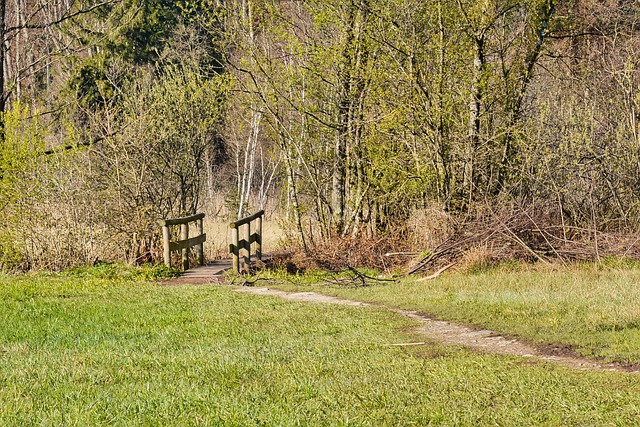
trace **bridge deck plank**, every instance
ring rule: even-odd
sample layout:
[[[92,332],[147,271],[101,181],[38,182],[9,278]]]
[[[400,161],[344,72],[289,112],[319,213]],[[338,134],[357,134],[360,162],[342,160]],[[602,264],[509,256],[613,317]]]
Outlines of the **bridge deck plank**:
[[[170,285],[189,284],[198,284],[215,283],[220,282],[223,273],[232,267],[232,259],[223,259],[210,262],[202,266],[197,266],[183,272],[179,277],[165,281],[164,284]]]

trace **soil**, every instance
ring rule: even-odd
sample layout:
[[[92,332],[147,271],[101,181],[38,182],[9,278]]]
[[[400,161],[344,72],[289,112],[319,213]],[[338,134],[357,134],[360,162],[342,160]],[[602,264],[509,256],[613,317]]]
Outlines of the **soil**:
[[[520,340],[507,337],[486,329],[478,329],[465,325],[439,320],[421,313],[389,307],[384,307],[416,321],[422,324],[414,331],[426,338],[442,344],[451,345],[461,345],[485,353],[491,354],[512,355],[552,363],[579,370],[615,371],[635,373],[640,373],[640,366],[629,366],[612,363],[602,363],[575,355],[569,348],[553,346],[538,346],[526,343]],[[324,303],[354,306],[375,306],[371,304],[323,295],[313,292],[297,292],[291,293],[269,288],[251,287],[240,287],[235,291],[253,294],[275,296],[288,300],[315,303]],[[427,345],[426,341],[396,345]]]

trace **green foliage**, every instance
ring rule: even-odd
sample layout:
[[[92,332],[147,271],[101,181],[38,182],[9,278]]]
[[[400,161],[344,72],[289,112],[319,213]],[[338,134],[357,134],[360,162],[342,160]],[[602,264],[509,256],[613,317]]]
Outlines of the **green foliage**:
[[[181,16],[181,11],[176,2],[172,0],[153,0],[141,2],[127,0],[116,2],[108,3],[94,10],[94,13],[83,15],[80,25],[67,25],[67,31],[74,33],[78,41],[88,48],[103,51],[102,55],[109,59],[118,58],[132,65],[139,65],[152,64],[158,61],[166,43],[171,37],[173,30],[178,26]]]
[[[25,181],[33,178],[36,161],[44,150],[44,133],[37,116],[33,116],[27,107],[17,103],[1,117],[4,125],[2,138],[0,140],[0,209],[5,208],[19,199],[24,191],[35,191],[32,185],[28,185]]]
[[[190,58],[155,68],[143,68],[131,74],[125,69],[110,68],[109,84],[117,82],[111,78],[121,77],[111,99],[99,98],[93,111],[92,105],[86,104],[77,121],[72,121],[64,130],[69,147],[92,140],[97,142],[85,148],[62,150],[50,159],[51,175],[47,182],[47,208],[51,211],[39,223],[44,229],[37,235],[31,233],[34,261],[56,269],[83,264],[92,264],[97,260],[136,262],[152,259],[159,244],[158,219],[192,214],[201,207],[202,184],[207,174],[206,166],[213,168],[225,159],[226,154],[220,132],[226,109],[229,85],[225,75],[210,74]],[[98,99],[89,94],[85,101],[92,102]]]
[[[75,98],[83,108],[90,110],[95,110],[112,105],[118,101],[118,97],[117,88],[124,82],[110,79],[108,68],[110,64],[110,59],[105,55],[97,55],[87,59],[75,70],[75,74],[69,81],[69,87]]]
[[[99,262],[92,266],[83,266],[70,268],[63,271],[62,276],[87,279],[105,279],[123,281],[148,281],[172,278],[179,276],[180,271],[171,267],[167,267],[163,264],[144,264],[140,266],[134,266],[130,264]]]
[[[229,27],[236,30],[228,44],[237,50],[237,57],[232,57],[239,83],[248,97],[243,106],[248,115],[259,106],[269,115],[270,137],[277,141],[283,157],[290,158],[288,176],[302,178],[296,183],[302,206],[294,209],[307,212],[322,228],[322,233],[357,234],[367,228],[373,233],[405,221],[413,210],[434,201],[453,209],[492,194],[515,177],[520,149],[519,126],[523,97],[539,54],[538,39],[531,39],[546,17],[538,2],[491,3],[471,1],[445,7],[443,2],[376,2],[338,0],[329,2],[306,2],[298,14],[280,4],[267,2],[248,7],[258,18],[250,21],[229,13]],[[247,28],[262,35],[260,43],[271,49],[261,50],[254,39],[245,36]],[[482,68],[476,70],[474,48],[481,44]],[[480,110],[472,121],[468,113],[472,99]],[[476,134],[473,142],[468,139],[472,123]]]
[[[180,16],[180,11],[175,0],[153,0],[142,2],[140,8],[136,2],[126,2],[120,7],[137,9],[134,19],[125,27],[120,29],[121,38],[115,40],[110,48],[119,54],[127,61],[137,64],[153,63],[159,59],[159,54],[163,50],[163,46],[170,37],[172,32],[178,24]]]
[[[29,202],[37,200],[40,189],[38,185],[45,171],[37,169],[44,149],[44,133],[38,116],[31,116],[30,112],[26,106],[17,103],[1,117],[4,124],[3,134],[0,140],[0,213],[3,219],[0,229],[0,268],[12,270],[24,265],[24,250],[23,246],[24,238],[22,232],[29,222],[30,212]]]
[[[123,102],[122,89],[127,86],[128,80],[138,78],[135,73],[146,67],[159,68],[178,65],[195,51],[199,52],[197,65],[201,66],[204,73],[209,74],[221,71],[219,55],[210,39],[206,37],[201,27],[195,24],[192,16],[182,16],[188,13],[174,0],[155,0],[140,2],[128,0],[105,4],[90,14],[84,15],[82,25],[68,25],[67,30],[76,36],[74,41],[83,45],[91,54],[85,57],[74,56],[70,58],[72,73],[65,83],[74,98],[86,112],[94,111]],[[184,18],[191,24],[186,31],[196,40],[187,40],[184,46],[179,44],[185,40],[178,40],[185,35]],[[182,51],[175,52],[176,47]]]
[[[23,265],[25,257],[16,233],[11,230],[6,230],[6,224],[5,229],[0,232],[0,268],[4,271],[14,271],[20,269]]]
[[[148,220],[160,217],[181,216],[194,213],[200,204],[201,186],[204,175],[203,167],[205,158],[213,160],[225,152],[219,135],[228,89],[228,83],[224,76],[204,77],[199,74],[197,69],[176,66],[166,69],[158,74],[141,73],[138,78],[126,91],[126,98],[115,119],[115,125],[127,131],[109,138],[108,143],[98,148],[104,161],[98,173],[100,179],[111,176],[118,185],[104,188],[105,196],[112,191],[124,196],[129,204],[128,209],[137,210]]]

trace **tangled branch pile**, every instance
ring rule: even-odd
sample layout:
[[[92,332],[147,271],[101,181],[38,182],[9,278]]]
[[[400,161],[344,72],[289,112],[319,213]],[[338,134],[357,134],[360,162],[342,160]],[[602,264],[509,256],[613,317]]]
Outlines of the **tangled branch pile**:
[[[271,258],[270,264],[286,268],[288,272],[295,273],[306,270],[322,270],[330,272],[342,272],[364,267],[390,272],[400,270],[407,274],[424,274],[435,277],[451,266],[467,271],[508,261],[522,261],[532,263],[565,263],[581,261],[597,261],[608,258],[623,258],[640,260],[640,234],[629,231],[605,231],[572,225],[553,206],[537,203],[512,204],[496,209],[487,206],[478,206],[464,218],[450,215],[441,209],[426,209],[417,213],[406,226],[376,238],[352,237],[333,238],[319,242],[307,251],[298,251]]]
[[[337,272],[352,271],[358,268],[370,268],[382,271],[405,268],[407,257],[388,257],[384,255],[390,252],[394,252],[400,249],[408,252],[410,246],[404,230],[392,234],[387,234],[374,238],[347,236],[349,237],[336,237],[318,242],[306,251],[300,249],[271,256],[267,263],[269,268],[282,268],[291,273],[296,273],[308,270],[323,270],[329,272]]]
[[[408,274],[438,270],[447,265],[456,264],[468,257],[482,258],[484,263],[492,263],[509,260],[523,260],[531,262],[551,262],[596,261],[608,257],[623,257],[633,259],[640,259],[640,238],[637,234],[618,232],[603,232],[597,230],[566,225],[559,216],[553,214],[543,206],[531,204],[526,206],[511,206],[498,212],[480,213],[458,224],[452,234],[428,254],[408,269]]]

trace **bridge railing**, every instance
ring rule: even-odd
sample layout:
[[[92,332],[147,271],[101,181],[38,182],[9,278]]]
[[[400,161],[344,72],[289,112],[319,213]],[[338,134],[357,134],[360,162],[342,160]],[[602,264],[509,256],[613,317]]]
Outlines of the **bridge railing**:
[[[264,210],[262,210],[248,217],[240,219],[230,224],[231,232],[231,242],[229,248],[232,258],[232,266],[234,271],[240,272],[241,270],[248,273],[251,259],[251,244],[255,242],[255,253],[258,260],[262,260],[262,221],[264,214]],[[252,235],[252,222],[255,222],[255,231]],[[242,240],[240,240],[240,233],[242,230]]]
[[[203,231],[203,223],[204,213],[201,213],[187,217],[171,219],[164,219],[157,221],[162,228],[163,236],[163,256],[165,265],[171,267],[171,252],[177,251],[181,251],[182,268],[185,270],[189,269],[189,248],[196,246],[197,253],[197,257],[199,265],[204,265],[204,257],[203,244],[206,240],[206,235]],[[171,231],[170,227],[180,225],[180,240],[171,241]],[[193,237],[189,238],[189,223],[195,222],[197,235]]]

